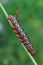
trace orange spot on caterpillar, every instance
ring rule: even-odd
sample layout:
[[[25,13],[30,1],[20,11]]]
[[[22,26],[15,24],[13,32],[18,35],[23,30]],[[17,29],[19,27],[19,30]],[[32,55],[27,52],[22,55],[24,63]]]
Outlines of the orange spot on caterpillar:
[[[12,24],[12,29],[15,30],[16,29]]]
[[[20,35],[18,35],[17,38],[20,38]]]
[[[15,31],[16,34],[19,34],[17,33],[19,32]]]
[[[22,38],[21,40],[20,38],[20,42],[23,42]]]

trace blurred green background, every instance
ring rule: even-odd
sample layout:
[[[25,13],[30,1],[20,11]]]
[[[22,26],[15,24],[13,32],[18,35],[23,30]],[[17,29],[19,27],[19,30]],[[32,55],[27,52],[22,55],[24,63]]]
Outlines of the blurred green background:
[[[17,7],[19,12],[18,19],[20,22],[19,22],[22,26],[23,28],[26,32],[30,38],[31,41],[36,51],[36,56],[34,57],[38,64],[39,65],[43,65],[43,0],[0,0],[0,1],[3,5],[9,15],[10,14],[15,15],[16,9]],[[33,64],[26,52],[17,38],[16,35],[11,28],[8,22],[8,21],[5,16],[0,7],[0,65],[33,65]]]

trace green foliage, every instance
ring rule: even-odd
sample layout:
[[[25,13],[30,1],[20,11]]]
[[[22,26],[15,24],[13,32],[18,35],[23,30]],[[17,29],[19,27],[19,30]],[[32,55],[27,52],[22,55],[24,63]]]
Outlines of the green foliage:
[[[43,0],[38,1],[40,0],[13,0],[15,1],[11,0],[2,0],[4,1],[0,0],[0,1],[4,6],[6,10],[8,13],[9,14],[15,15],[16,8],[18,8],[19,13],[18,18],[18,20],[21,22],[19,22],[22,26],[26,32],[29,36],[36,51],[36,55],[35,58],[39,65],[43,65],[42,61],[43,63]],[[21,44],[16,37],[16,36],[10,26],[2,11],[0,9],[0,65],[33,65],[33,64],[27,54],[24,49],[21,45]]]

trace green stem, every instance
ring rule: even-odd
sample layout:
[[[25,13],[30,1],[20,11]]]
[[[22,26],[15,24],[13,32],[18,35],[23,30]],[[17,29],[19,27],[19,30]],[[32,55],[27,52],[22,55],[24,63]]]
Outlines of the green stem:
[[[8,17],[8,15],[2,4],[0,2],[0,6],[2,10],[6,17],[7,19]],[[12,26],[12,24],[10,20],[8,20],[11,26]]]
[[[34,58],[33,57],[27,50],[23,44],[22,45],[26,51],[32,61],[34,65],[38,65]],[[8,15],[2,4],[0,2],[0,6],[6,17],[7,19]],[[10,24],[11,27],[12,25],[12,24],[10,20],[8,20]]]

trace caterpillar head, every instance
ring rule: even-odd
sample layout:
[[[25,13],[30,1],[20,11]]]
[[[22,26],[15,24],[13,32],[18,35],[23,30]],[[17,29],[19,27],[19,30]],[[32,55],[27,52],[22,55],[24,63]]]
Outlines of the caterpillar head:
[[[13,16],[12,15],[8,15],[8,20],[11,20]]]

